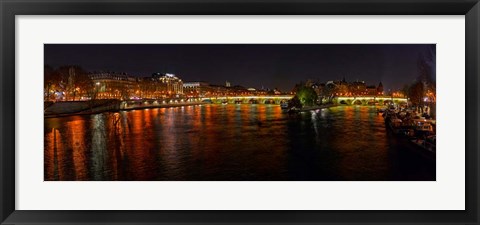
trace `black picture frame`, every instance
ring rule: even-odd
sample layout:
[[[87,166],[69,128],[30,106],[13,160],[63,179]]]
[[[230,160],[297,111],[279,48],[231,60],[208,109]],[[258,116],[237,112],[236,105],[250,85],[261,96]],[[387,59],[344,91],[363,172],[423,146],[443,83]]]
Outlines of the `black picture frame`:
[[[479,125],[479,81],[480,3],[476,0],[303,0],[299,1],[289,0],[236,0],[232,1],[210,0],[144,0],[140,1],[130,0],[105,0],[101,1],[79,0],[60,1],[56,0],[0,0],[1,24],[0,47],[1,51],[0,104],[0,224],[201,224],[298,224],[302,223],[317,224],[369,224],[373,223],[392,224],[479,224],[479,156],[478,151]],[[15,85],[15,15],[156,15],[158,14],[175,15],[312,15],[320,14],[335,15],[465,15],[466,23],[466,142],[466,210],[454,211],[415,211],[411,210],[401,211],[33,211],[15,210]]]

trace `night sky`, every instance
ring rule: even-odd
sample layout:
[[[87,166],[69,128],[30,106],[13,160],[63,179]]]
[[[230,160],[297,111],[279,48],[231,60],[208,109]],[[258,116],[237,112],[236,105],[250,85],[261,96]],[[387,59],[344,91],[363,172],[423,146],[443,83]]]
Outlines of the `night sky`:
[[[420,56],[435,55],[435,45],[419,44],[380,44],[376,45],[364,44],[345,44],[339,45],[323,44],[172,44],[45,44],[45,64],[55,67],[66,65],[78,65],[89,71],[104,71],[125,72],[133,76],[149,76],[155,72],[163,72],[174,73],[184,81],[205,81],[211,84],[223,84],[228,81],[233,85],[258,88],[278,88],[283,91],[290,91],[296,83],[310,79],[315,81],[326,82],[330,80],[341,80],[344,76],[347,81],[364,81],[369,85],[377,85],[380,81],[384,84],[385,90],[402,88],[404,84],[413,82],[418,75],[417,62]],[[435,72],[435,57],[429,63]]]

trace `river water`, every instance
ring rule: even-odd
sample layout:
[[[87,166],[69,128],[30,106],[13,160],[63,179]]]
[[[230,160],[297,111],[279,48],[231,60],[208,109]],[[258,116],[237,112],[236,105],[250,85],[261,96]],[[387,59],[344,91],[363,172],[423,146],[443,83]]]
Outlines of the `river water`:
[[[224,181],[231,180],[254,181],[310,181],[354,181],[359,180],[370,181],[393,180],[436,180],[435,161],[424,157],[409,143],[393,135],[387,130],[382,116],[377,114],[375,106],[342,106],[294,115],[284,114],[278,105],[207,105],[135,110],[82,116],[76,116],[44,119],[44,180],[134,180],[149,181],[158,180],[179,181],[183,180],[196,181]]]

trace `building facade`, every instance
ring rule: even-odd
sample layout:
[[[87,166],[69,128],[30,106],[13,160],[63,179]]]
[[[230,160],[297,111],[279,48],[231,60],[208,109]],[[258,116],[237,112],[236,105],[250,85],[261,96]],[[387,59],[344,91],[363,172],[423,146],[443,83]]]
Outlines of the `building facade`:
[[[187,82],[183,83],[183,91],[186,97],[206,97],[210,94],[211,90],[209,83],[197,81],[199,82]]]
[[[183,93],[183,81],[174,74],[168,73],[156,73],[152,74],[152,80],[159,86],[158,89],[164,93],[168,97],[179,97],[184,94]]]
[[[329,81],[325,83],[313,82],[307,82],[306,86],[312,87],[319,96],[384,96],[383,84],[380,82],[378,86],[372,85],[368,85],[363,81],[359,81],[347,82],[345,79],[333,81]]]
[[[93,86],[91,91],[95,96],[96,99],[118,99],[122,100],[133,99],[153,99],[175,97],[179,97],[183,96],[183,81],[173,74],[161,74],[155,73],[148,77],[135,77],[129,76],[125,73],[105,72],[96,72],[89,75],[89,76],[93,83]],[[92,94],[89,94],[89,99],[92,99]]]
[[[133,92],[136,87],[137,80],[134,78],[129,76],[125,73],[103,72],[93,73],[89,75],[93,82],[93,87],[91,92],[94,94],[96,99],[119,99],[124,100],[129,99]],[[90,99],[94,96],[89,96]]]

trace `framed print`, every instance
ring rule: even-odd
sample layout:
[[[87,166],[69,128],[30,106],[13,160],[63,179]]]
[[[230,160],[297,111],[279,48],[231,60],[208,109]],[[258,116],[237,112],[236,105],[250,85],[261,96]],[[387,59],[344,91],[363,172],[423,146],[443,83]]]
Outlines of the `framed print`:
[[[420,224],[428,223],[478,224],[478,81],[479,3],[475,0],[462,2],[443,0],[413,2],[403,1],[361,2],[292,1],[148,1],[140,2],[118,1],[40,1],[2,1],[1,123],[1,215],[2,224],[48,224],[52,223],[105,224],[127,223],[138,224],[232,223],[259,224],[287,223],[344,224],[375,223]]]

